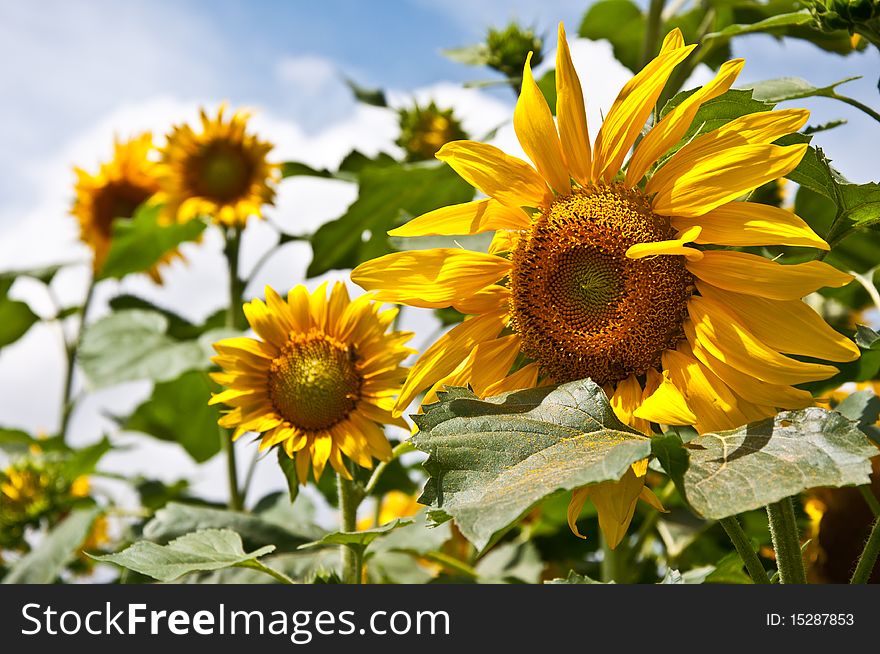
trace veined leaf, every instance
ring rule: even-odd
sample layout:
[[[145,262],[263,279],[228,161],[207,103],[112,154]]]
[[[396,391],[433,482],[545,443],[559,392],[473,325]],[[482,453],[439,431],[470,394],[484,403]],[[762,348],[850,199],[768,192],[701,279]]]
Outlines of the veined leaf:
[[[650,440],[620,422],[614,414],[601,388],[588,379],[550,388],[529,389],[482,400],[466,389],[454,388],[442,394],[440,403],[425,407],[425,413],[413,417],[420,430],[412,439],[414,446],[430,455],[424,466],[430,475],[420,502],[437,508],[454,519],[462,533],[481,550],[544,498],[559,490],[569,490],[597,482],[620,479],[631,464],[651,455]]]
[[[7,294],[16,278],[11,276],[0,277],[0,351],[5,346],[12,344],[23,336],[35,323],[39,321],[39,317],[32,311],[27,303],[9,298]]]
[[[395,519],[395,520],[379,527],[364,530],[349,532],[341,531],[330,533],[315,541],[300,545],[300,549],[306,549],[320,546],[331,545],[345,545],[363,548],[367,547],[376,539],[398,528],[411,524],[412,520]]]

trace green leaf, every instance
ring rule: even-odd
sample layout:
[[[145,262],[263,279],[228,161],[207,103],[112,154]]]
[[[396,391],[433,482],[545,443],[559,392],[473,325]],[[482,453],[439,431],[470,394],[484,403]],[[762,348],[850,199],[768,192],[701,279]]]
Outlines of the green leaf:
[[[318,169],[301,162],[289,161],[281,164],[281,176],[284,178],[299,176],[304,176],[328,178],[332,178],[335,176],[333,172],[327,169]]]
[[[751,577],[744,570],[744,564],[739,554],[735,552],[731,552],[723,557],[705,577],[704,583],[741,584],[753,584]]]
[[[880,350],[880,333],[864,325],[857,325],[857,329],[855,341],[859,347],[869,350]]]
[[[391,250],[386,232],[413,217],[443,206],[469,201],[474,197],[474,190],[447,166],[416,164],[415,165],[367,166],[360,171],[359,195],[343,216],[320,227],[311,239],[314,255],[306,275],[313,277],[334,269],[352,268],[364,261],[386,254]]]
[[[35,314],[25,302],[10,299],[7,294],[15,278],[11,277],[0,278],[0,350],[20,339],[39,320],[39,316]]]
[[[718,31],[706,35],[703,43],[710,43],[714,46],[718,42],[725,42],[736,36],[757,32],[768,32],[775,33],[781,28],[793,26],[805,25],[812,22],[812,17],[808,8],[795,12],[778,14],[751,24],[736,24],[730,25]]]
[[[371,547],[371,551],[376,552],[387,551],[402,552],[417,556],[423,555],[429,552],[439,550],[452,536],[451,527],[448,523],[436,526],[431,526],[428,521],[427,510],[422,509],[405,524],[399,526],[392,531],[386,534]]]
[[[295,501],[298,494],[300,486],[296,472],[295,459],[289,457],[282,447],[277,447],[277,457],[279,465],[285,477],[287,483],[290,501],[291,503]]]
[[[109,302],[110,308],[114,311],[121,311],[131,309],[137,309],[159,313],[168,320],[166,333],[173,338],[179,340],[191,340],[197,338],[206,332],[225,328],[226,310],[220,309],[209,316],[202,325],[198,325],[193,323],[174,312],[135,295],[123,294],[112,298]]]
[[[448,389],[437,404],[425,407],[425,413],[414,417],[420,431],[412,437],[413,445],[430,455],[424,466],[430,475],[420,502],[440,509],[453,518],[465,537],[482,550],[533,506],[558,490],[570,490],[597,482],[620,479],[632,463],[650,455],[650,440],[620,422],[614,414],[601,388],[588,379],[551,388],[530,389],[481,400],[465,389]]]
[[[60,576],[64,569],[74,558],[88,535],[95,520],[101,512],[101,508],[93,507],[86,509],[78,509],[73,511],[53,528],[41,543],[13,565],[8,574],[1,581],[5,584],[51,584]]]
[[[456,48],[441,50],[441,54],[454,62],[472,66],[485,66],[489,64],[491,57],[488,47],[482,43]]]
[[[145,525],[143,533],[145,538],[161,543],[166,543],[187,533],[203,529],[228,529],[236,532],[241,536],[246,547],[255,548],[271,544],[276,545],[279,551],[294,551],[299,545],[319,537],[320,533],[314,525],[301,523],[288,513],[284,514],[282,519],[276,519],[270,514],[255,515],[214,508],[189,505],[172,502],[157,512],[151,521]]]
[[[803,79],[794,77],[777,78],[758,82],[746,88],[752,88],[754,99],[773,103],[777,103],[790,100],[814,97],[822,97],[835,98],[839,97],[835,91],[836,87],[846,83],[861,78],[856,76],[846,78],[824,87],[816,87]]]
[[[210,571],[247,564],[275,550],[274,546],[269,545],[248,553],[244,551],[242,541],[239,535],[232,531],[224,529],[208,529],[187,534],[170,542],[164,546],[145,541],[137,542],[121,552],[115,554],[92,557],[96,560],[115,564],[165,582],[170,582],[188,573],[200,571]]]
[[[375,540],[396,529],[411,524],[412,520],[405,520],[397,519],[382,526],[360,531],[349,532],[341,531],[330,533],[317,540],[300,545],[300,549],[304,549],[328,545],[343,545],[366,548]]]
[[[534,543],[528,542],[522,543],[503,543],[493,548],[478,561],[476,568],[480,583],[538,583],[545,565]]]
[[[197,240],[208,224],[201,220],[193,220],[183,223],[160,224],[159,220],[161,205],[145,204],[138,209],[132,218],[117,218],[113,224],[113,235],[109,252],[96,279],[121,278],[128,274],[146,271],[184,242]]]
[[[62,468],[65,478],[73,480],[81,476],[91,474],[95,469],[103,456],[114,448],[109,440],[106,436],[98,442],[92,445],[73,451],[65,460]]]
[[[59,435],[45,438],[34,438],[22,430],[6,428],[0,428],[0,450],[12,454],[25,454],[33,448],[37,448],[41,451],[57,451],[68,452],[69,449]]]
[[[835,407],[835,411],[841,414],[850,420],[856,423],[859,429],[864,430],[875,425],[880,417],[880,398],[870,388],[851,394]]]
[[[387,107],[387,101],[383,89],[372,89],[363,87],[350,79],[345,79],[347,86],[351,89],[357,100],[366,104],[379,107]]]
[[[209,406],[212,392],[219,392],[219,387],[202,371],[190,371],[169,382],[157,383],[150,398],[136,408],[133,414],[121,424],[122,428],[129,431],[137,431],[165,441],[178,443],[198,463],[206,462],[221,450],[218,422],[221,414],[218,406]]]
[[[611,43],[614,55],[620,62],[635,74],[641,69],[644,37],[646,28],[646,19],[641,9],[632,0],[601,0],[591,6],[583,18],[578,33],[581,37],[596,40],[606,39]]]
[[[164,315],[153,311],[132,309],[113,313],[89,326],[85,331],[78,353],[79,361],[87,378],[94,387],[100,388],[124,382],[144,379],[160,382],[173,380],[189,370],[204,370],[210,366],[211,344],[231,334],[225,329],[206,332],[196,340],[178,341],[168,335],[169,321]]]
[[[564,578],[556,578],[545,582],[545,584],[564,585],[595,584],[603,584],[603,582],[593,579],[588,576],[580,574],[572,570],[573,571],[569,571],[568,576]]]
[[[557,96],[555,74],[555,69],[551,69],[544,73],[536,82],[539,88],[545,97],[552,114],[555,115],[556,111]]]
[[[683,494],[684,484],[684,477],[689,465],[688,453],[684,448],[681,437],[672,431],[665,434],[651,438],[652,455],[656,457],[666,473],[674,483],[679,492]]]
[[[814,407],[798,411],[784,412],[775,417],[726,432],[704,434],[689,444],[690,465],[684,476],[685,493],[692,507],[705,518],[719,519],[761,507],[815,487],[836,487],[869,483],[871,469],[870,458],[877,455],[876,449],[851,421],[838,413]]]

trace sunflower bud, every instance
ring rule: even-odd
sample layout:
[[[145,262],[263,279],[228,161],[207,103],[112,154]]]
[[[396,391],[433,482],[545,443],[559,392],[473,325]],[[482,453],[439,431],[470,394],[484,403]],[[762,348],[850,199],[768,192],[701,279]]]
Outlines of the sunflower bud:
[[[466,139],[467,135],[451,109],[441,110],[432,102],[425,107],[415,105],[411,108],[399,110],[399,119],[401,134],[396,143],[405,150],[407,162],[431,160],[437,151],[446,143],[456,140]]]
[[[509,78],[518,78],[522,75],[522,71],[529,52],[533,53],[531,63],[532,67],[539,65],[543,59],[543,39],[537,35],[533,28],[522,28],[513,21],[503,30],[490,28],[487,35],[486,44],[488,51],[487,65],[500,72]]]
[[[846,30],[851,34],[870,23],[880,23],[880,4],[875,0],[814,0],[810,8],[812,13],[820,27],[825,31]]]

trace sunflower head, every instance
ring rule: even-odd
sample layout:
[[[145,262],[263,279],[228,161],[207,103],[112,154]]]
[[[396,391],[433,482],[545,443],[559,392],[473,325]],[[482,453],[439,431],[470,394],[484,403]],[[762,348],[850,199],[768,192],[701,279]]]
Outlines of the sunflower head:
[[[490,28],[487,33],[486,46],[488,53],[487,65],[510,78],[517,78],[521,75],[524,63],[529,54],[532,53],[532,63],[537,66],[543,59],[543,39],[537,35],[533,28],[525,28],[513,21],[504,29]]]
[[[75,199],[71,212],[79,221],[81,238],[94,252],[94,270],[99,270],[105,261],[112,239],[112,226],[115,219],[132,217],[139,206],[149,199],[159,190],[157,164],[149,158],[153,148],[152,137],[148,132],[127,141],[115,141],[113,160],[102,164],[94,175],[76,167]],[[158,274],[155,268],[149,274],[158,281]]]
[[[179,222],[185,222],[201,215],[209,216],[219,225],[243,227],[250,216],[261,216],[262,206],[273,203],[275,194],[274,186],[279,176],[278,166],[268,162],[266,157],[274,146],[247,132],[248,113],[236,112],[227,120],[224,116],[225,105],[221,105],[215,118],[211,118],[202,110],[200,116],[201,124],[198,130],[186,124],[175,126],[168,136],[166,145],[161,151],[161,198],[166,204],[166,214]]]
[[[410,108],[402,109],[398,111],[401,134],[396,143],[406,152],[406,160],[411,162],[431,160],[440,148],[448,142],[468,138],[451,109],[440,110],[433,101],[428,106],[421,107],[417,104]]]
[[[880,19],[880,7],[875,0],[813,0],[809,5],[810,10],[820,27],[826,31],[847,30],[852,34],[858,27]]]
[[[267,286],[266,301],[256,300],[244,305],[245,315],[259,338],[232,338],[214,344],[218,355],[212,360],[223,369],[213,377],[228,389],[212,397],[211,404],[224,403],[233,408],[221,418],[220,425],[234,429],[233,439],[252,431],[262,435],[260,450],[279,445],[295,461],[299,482],[306,483],[310,464],[317,480],[328,462],[341,476],[352,478],[343,456],[364,467],[372,467],[372,459],[387,460],[392,454],[381,424],[407,425],[401,419],[393,417],[390,410],[407,371],[399,364],[413,351],[404,345],[412,334],[388,330],[398,310],[384,309],[366,294],[352,301],[343,283],[337,283],[327,296],[326,283],[311,294],[302,286],[295,287],[285,299]]]

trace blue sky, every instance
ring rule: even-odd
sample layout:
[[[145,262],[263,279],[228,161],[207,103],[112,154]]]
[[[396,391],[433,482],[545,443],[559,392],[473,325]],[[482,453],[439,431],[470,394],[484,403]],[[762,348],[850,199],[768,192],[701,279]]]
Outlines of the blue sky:
[[[112,137],[150,128],[160,135],[173,122],[191,119],[200,103],[213,107],[223,99],[257,109],[256,129],[277,144],[277,156],[332,166],[353,146],[369,152],[392,148],[397,128],[393,112],[357,105],[339,79],[346,74],[364,85],[387,87],[394,102],[432,98],[455,107],[474,134],[483,133],[512,117],[513,94],[507,89],[461,91],[460,82],[494,77],[492,73],[455,64],[442,57],[440,49],[479,42],[487,27],[517,18],[548,35],[547,51],[555,51],[555,24],[563,19],[573,35],[589,2],[568,0],[333,0],[312,1],[170,0],[45,0],[39,3],[0,2],[0,89],[0,270],[59,260],[84,259],[86,252],[76,244],[76,227],[68,214],[74,163],[91,169],[111,152]],[[40,326],[0,355],[1,425],[51,430],[56,422],[62,365],[57,336],[49,326]],[[845,59],[793,40],[781,44],[760,34],[741,41],[734,54],[748,58],[740,83],[788,75],[803,77],[820,86],[854,74],[866,77],[841,89],[871,106],[879,107],[880,54],[874,50]],[[197,319],[222,306],[224,269],[218,241],[210,236],[189,254],[189,265],[175,264],[162,290],[139,278],[101,286],[98,308],[115,292],[136,292]],[[815,139],[854,181],[877,180],[880,126],[850,107],[827,100],[797,102],[813,110],[813,124],[845,117],[851,124]],[[291,231],[304,231],[338,215],[354,199],[356,190],[346,183],[323,180],[292,180],[284,183],[273,217]],[[592,130],[629,74],[611,58],[607,44],[571,44],[587,95]],[[122,413],[148,395],[149,385],[135,385],[91,396],[74,420],[82,442],[97,438],[106,427],[102,412]],[[286,288],[301,281],[310,256],[307,245],[291,244],[267,266],[259,281]],[[141,463],[161,459],[167,475],[190,474],[173,445],[153,444]],[[81,298],[86,275],[84,265],[58,277],[55,291],[71,303]],[[245,257],[255,258],[273,235],[256,223],[245,238]],[[21,283],[12,290],[39,311],[45,310],[45,295]],[[517,154],[510,125],[500,131],[497,144]],[[212,489],[221,471],[212,461],[202,479]],[[427,335],[434,327],[423,322],[410,326]],[[705,81],[709,72],[699,70],[696,82]]]

